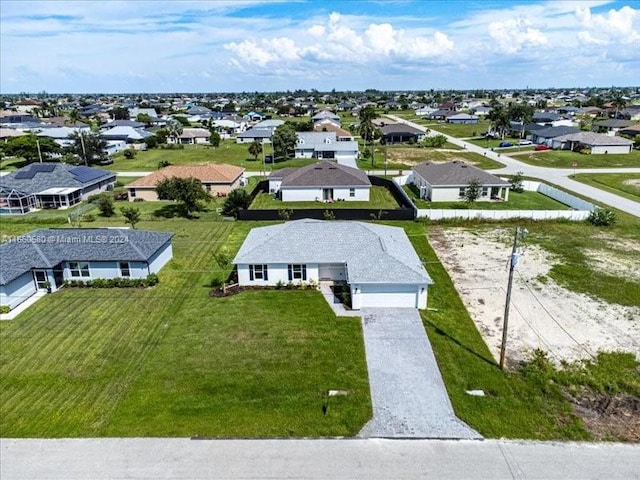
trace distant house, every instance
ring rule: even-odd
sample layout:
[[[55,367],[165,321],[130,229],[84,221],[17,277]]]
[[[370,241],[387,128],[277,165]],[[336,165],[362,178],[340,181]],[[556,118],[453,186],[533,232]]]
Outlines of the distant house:
[[[269,176],[269,191],[276,194],[283,201],[320,201],[329,202],[341,200],[348,201],[369,201],[370,196],[371,182],[365,173],[361,170],[332,162],[324,161],[299,168],[287,168],[272,172]]]
[[[556,127],[549,127],[532,131],[531,136],[532,141],[537,144],[546,144],[551,147],[551,140],[556,137],[564,135],[572,134],[580,132],[580,129],[573,127],[561,126]]]
[[[478,116],[464,113],[456,113],[456,114],[446,117],[446,122],[454,124],[477,124],[479,120]]]
[[[13,309],[39,291],[56,291],[68,280],[85,281],[99,279],[124,278],[141,279],[158,272],[172,257],[171,233],[119,228],[74,228],[72,229],[40,229],[0,244],[0,305],[6,305]]]
[[[353,141],[354,139],[353,135],[349,132],[343,129],[339,126],[331,122],[327,123],[319,123],[314,126],[314,132],[332,132],[336,134],[336,140],[340,142],[341,141]]]
[[[425,136],[424,132],[412,126],[402,123],[392,123],[383,125],[380,129],[382,132],[381,142],[387,144],[408,143],[415,143],[421,141]]]
[[[171,165],[156,171],[144,177],[135,180],[127,185],[129,201],[140,199],[151,201],[159,200],[155,189],[158,183],[166,179],[175,177],[182,178],[194,178],[200,180],[204,189],[212,196],[225,196],[232,190],[242,185],[244,181],[244,169],[236,166],[225,164],[206,164],[202,165]]]
[[[539,124],[543,125],[547,125],[551,126],[551,124],[562,119],[562,117],[556,113],[552,112],[540,111],[535,111],[532,117],[532,121]]]
[[[492,107],[486,106],[477,106],[471,109],[471,110],[474,115],[479,116],[488,116],[492,109]]]
[[[135,128],[128,126],[117,126],[101,132],[100,135],[104,140],[111,141],[125,141],[126,143],[130,143],[142,141],[154,135],[153,134],[141,128]]]
[[[572,150],[584,147],[589,148],[592,154],[626,154],[630,153],[633,146],[633,141],[621,137],[613,136],[591,132],[579,132],[572,134],[564,135],[556,137],[551,140],[551,145],[553,149]]]
[[[233,261],[237,268],[239,284],[247,286],[273,286],[277,284],[319,282],[325,281],[344,285],[350,295],[352,309],[357,310],[368,307],[426,308],[428,288],[433,282],[402,228],[362,222],[344,221],[325,221],[304,219],[271,226],[252,228]]]
[[[488,201],[494,199],[508,200],[510,183],[485,171],[460,161],[437,164],[429,162],[422,163],[413,167],[411,182],[420,190],[420,198],[433,202],[459,201],[463,199],[470,182],[478,182],[481,189],[479,201]]]
[[[101,192],[113,189],[116,179],[115,173],[95,168],[58,163],[34,163],[21,168],[4,176],[0,176],[0,212],[14,214],[23,214],[38,208],[67,208],[85,200],[90,196]]]
[[[172,144],[208,144],[210,140],[211,135],[208,129],[200,128],[184,128],[180,134],[175,138],[171,136],[167,137],[167,143]]]
[[[640,135],[640,123],[637,123],[630,126],[623,128],[618,131],[619,134],[624,135],[628,135],[632,137],[637,136],[635,135]],[[1,136],[0,134],[0,138],[2,138]]]
[[[252,143],[256,141],[263,144],[270,143],[273,133],[274,129],[262,128],[255,128],[255,127],[247,130],[236,135],[236,143]]]
[[[77,133],[84,132],[86,133],[90,131],[88,126],[81,128],[63,126],[59,127],[47,128],[36,134],[39,137],[49,138],[53,140],[62,147],[70,147],[75,142],[72,140],[72,136]]]
[[[294,151],[295,158],[326,159],[332,159],[346,161],[356,161],[359,150],[358,143],[353,140],[338,140],[335,132],[322,132],[297,132],[297,142]]]
[[[334,113],[328,110],[323,110],[312,116],[312,122],[315,124],[322,121],[328,120],[340,126],[341,122],[340,117]]]
[[[135,121],[140,114],[147,115],[154,121],[157,120],[158,114],[154,108],[145,108],[133,107],[129,109],[129,115],[130,119]]]
[[[627,127],[631,126],[634,122],[629,120],[615,119],[607,119],[605,120],[593,122],[592,129],[594,132],[601,133],[606,133],[613,136],[617,132]]]
[[[265,119],[265,115],[262,114],[254,111],[251,111],[242,116],[244,119],[250,121],[254,122],[255,121],[261,121]]]

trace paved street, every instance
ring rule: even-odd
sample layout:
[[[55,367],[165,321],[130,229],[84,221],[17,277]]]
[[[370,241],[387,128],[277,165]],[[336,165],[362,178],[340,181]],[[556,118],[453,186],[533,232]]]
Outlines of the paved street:
[[[42,480],[165,479],[372,479],[412,479],[429,478],[441,480],[452,479],[542,479],[553,480],[590,479],[627,480],[640,478],[640,445],[625,444],[555,443],[484,440],[391,440],[387,439],[267,440],[203,440],[146,438],[142,439],[92,439],[26,440],[0,439],[0,479],[7,480],[37,479]]]
[[[373,417],[359,433],[359,437],[434,438],[482,438],[479,434],[458,419],[455,415],[418,310],[409,308],[369,308],[362,310],[363,330],[373,409]]]
[[[513,174],[522,171],[524,175],[541,179],[588,197],[604,204],[609,205],[636,216],[640,217],[640,203],[613,194],[581,183],[568,178],[568,176],[577,173],[640,173],[640,168],[586,169],[561,169],[533,166],[517,160],[517,155],[512,157],[473,144],[449,135],[444,134],[451,143],[464,147],[468,151],[480,154],[504,164],[504,168],[493,170],[492,173],[499,174]],[[410,125],[423,131],[428,128],[393,115],[386,115],[395,121]],[[442,133],[431,128],[432,134]]]

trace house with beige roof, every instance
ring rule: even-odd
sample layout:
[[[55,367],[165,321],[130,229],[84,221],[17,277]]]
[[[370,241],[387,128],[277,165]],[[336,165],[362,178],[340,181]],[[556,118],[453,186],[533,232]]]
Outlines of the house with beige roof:
[[[172,165],[161,169],[137,180],[127,185],[129,200],[133,201],[139,199],[150,201],[158,201],[156,186],[162,181],[173,177],[184,178],[194,178],[200,180],[205,190],[212,196],[225,196],[234,189],[242,186],[244,179],[244,168],[226,164],[204,164],[202,165]]]

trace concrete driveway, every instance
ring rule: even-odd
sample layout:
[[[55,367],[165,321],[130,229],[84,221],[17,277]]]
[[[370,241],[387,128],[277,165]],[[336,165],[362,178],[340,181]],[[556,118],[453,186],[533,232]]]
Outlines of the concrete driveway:
[[[418,310],[407,308],[370,308],[362,310],[365,346],[373,408],[373,417],[359,433],[359,437],[414,438],[448,438],[463,439],[482,438],[479,434],[460,420],[455,415]]]

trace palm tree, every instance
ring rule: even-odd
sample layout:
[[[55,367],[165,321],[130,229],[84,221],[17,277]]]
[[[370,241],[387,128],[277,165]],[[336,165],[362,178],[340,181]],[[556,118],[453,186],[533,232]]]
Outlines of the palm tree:
[[[510,126],[509,112],[502,105],[498,105],[491,110],[488,115],[488,119],[492,122],[492,127],[494,131],[499,132],[501,139],[505,139],[504,138],[506,131]]]
[[[171,137],[174,141],[174,143],[178,143],[177,141],[178,137],[182,134],[183,130],[182,125],[179,121],[174,119],[167,120],[166,129],[169,137]]]
[[[373,146],[376,136],[378,136],[378,128],[373,124],[373,120],[376,114],[373,106],[367,106],[362,108],[359,114],[360,122],[358,132],[361,137],[366,143],[369,142],[370,146],[372,166],[374,166],[374,150]]]
[[[80,117],[78,110],[74,108],[69,113],[69,118],[68,120],[71,125],[75,124],[79,121]]]
[[[263,147],[261,143],[256,139],[249,145],[248,149],[248,153],[254,157],[254,160],[257,160],[257,156],[263,151]]]
[[[611,103],[615,108],[615,117],[617,120],[619,113],[619,111],[625,108],[627,103],[623,96],[621,92],[615,92],[612,99]]]

